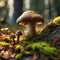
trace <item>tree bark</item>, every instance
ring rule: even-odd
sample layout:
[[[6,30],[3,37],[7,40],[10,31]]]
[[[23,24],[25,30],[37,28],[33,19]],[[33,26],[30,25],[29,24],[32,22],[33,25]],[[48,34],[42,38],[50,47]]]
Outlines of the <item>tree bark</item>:
[[[14,0],[14,20],[15,20],[22,14],[23,6],[23,0]],[[15,22],[16,24],[16,21]]]
[[[60,7],[59,9],[60,5],[60,0],[54,0],[54,4],[57,12],[57,15],[60,16]]]

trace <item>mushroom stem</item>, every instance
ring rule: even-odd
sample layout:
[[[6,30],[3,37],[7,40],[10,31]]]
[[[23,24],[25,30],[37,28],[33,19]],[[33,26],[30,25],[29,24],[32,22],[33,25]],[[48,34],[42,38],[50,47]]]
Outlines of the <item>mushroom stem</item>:
[[[27,34],[31,39],[35,34],[36,36],[35,24],[36,23],[28,23],[27,31],[28,29]]]
[[[17,43],[19,43],[19,40],[20,36],[17,36]]]
[[[13,37],[14,46],[15,45],[15,41]]]

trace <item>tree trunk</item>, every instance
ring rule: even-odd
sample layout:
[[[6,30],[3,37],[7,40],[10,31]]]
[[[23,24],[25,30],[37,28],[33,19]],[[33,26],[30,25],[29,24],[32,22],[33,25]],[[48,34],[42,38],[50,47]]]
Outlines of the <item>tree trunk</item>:
[[[14,19],[16,24],[16,19],[22,14],[23,4],[23,0],[14,0]]]
[[[51,9],[51,4],[50,0],[48,0],[48,4],[49,14],[48,18],[51,19],[52,18]]]
[[[45,0],[31,0],[30,3],[30,9],[35,11],[41,14],[42,14],[45,8],[44,1]]]
[[[60,7],[59,9],[60,5],[60,0],[54,0],[54,4],[57,12],[57,15],[60,16]]]

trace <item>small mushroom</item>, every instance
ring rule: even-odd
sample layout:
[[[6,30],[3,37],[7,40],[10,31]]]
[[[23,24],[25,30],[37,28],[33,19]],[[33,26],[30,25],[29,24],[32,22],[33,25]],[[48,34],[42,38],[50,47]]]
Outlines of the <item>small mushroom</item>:
[[[27,26],[27,30],[28,30],[26,34],[31,38],[32,37],[36,35],[36,31],[35,26],[37,24],[42,24],[44,21],[43,17],[39,14],[34,11],[28,10],[29,11],[25,11],[21,16],[17,18],[17,23],[20,24]]]
[[[10,36],[10,37],[13,41],[15,46],[15,40],[14,39],[16,38],[14,33],[13,32]]]
[[[19,39],[22,34],[23,33],[19,30],[18,29],[16,33],[17,37],[17,43],[19,43]]]

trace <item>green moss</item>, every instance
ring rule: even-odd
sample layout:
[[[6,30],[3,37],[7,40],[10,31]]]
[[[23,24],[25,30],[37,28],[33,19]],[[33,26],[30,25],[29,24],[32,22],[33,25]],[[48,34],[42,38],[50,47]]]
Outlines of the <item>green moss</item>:
[[[27,50],[31,49],[34,53],[34,51],[39,53],[40,55],[44,55],[53,56],[57,56],[58,54],[58,50],[56,48],[50,47],[50,44],[49,43],[41,42],[35,42],[37,43],[32,43],[28,44],[27,49]]]
[[[15,58],[17,59],[21,59],[22,57],[22,53],[18,53],[20,54],[16,54]]]

